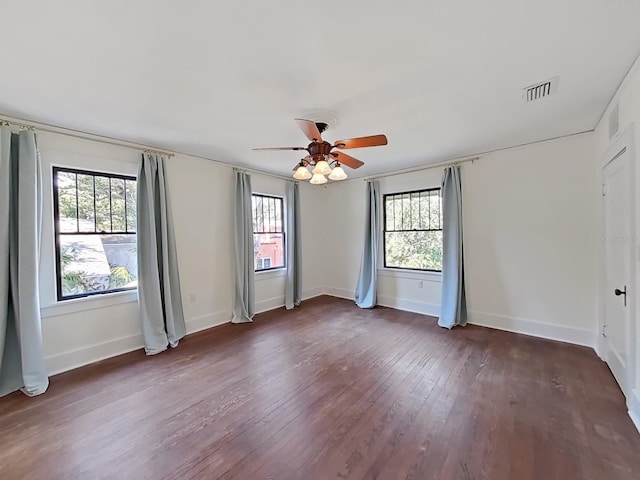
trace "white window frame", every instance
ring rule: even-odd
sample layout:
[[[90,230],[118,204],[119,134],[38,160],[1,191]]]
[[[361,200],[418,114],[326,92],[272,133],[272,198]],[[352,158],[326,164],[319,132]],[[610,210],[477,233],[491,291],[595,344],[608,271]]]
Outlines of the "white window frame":
[[[275,194],[268,193],[252,192],[252,196],[258,196],[279,199],[282,203],[282,210],[281,214],[282,226],[282,232],[275,232],[283,234],[283,266],[273,267],[264,267],[264,259],[260,259],[262,264],[260,269],[256,263],[254,266],[254,271],[256,275],[266,277],[264,278],[269,278],[273,276],[280,276],[286,273],[287,266],[286,249],[287,234],[286,229],[287,224],[286,217],[286,200],[284,196]],[[252,220],[252,235],[255,235],[256,232],[253,231],[253,218]]]
[[[46,318],[127,303],[138,302],[137,289],[66,300],[58,300],[56,289],[56,259],[53,205],[53,167],[90,170],[122,175],[137,177],[140,153],[132,149],[111,147],[109,153],[113,152],[114,156],[99,156],[94,153],[95,144],[78,140],[78,148],[69,149],[65,144],[69,139],[44,136],[39,141],[42,178],[42,222],[40,270],[39,274],[41,317]]]

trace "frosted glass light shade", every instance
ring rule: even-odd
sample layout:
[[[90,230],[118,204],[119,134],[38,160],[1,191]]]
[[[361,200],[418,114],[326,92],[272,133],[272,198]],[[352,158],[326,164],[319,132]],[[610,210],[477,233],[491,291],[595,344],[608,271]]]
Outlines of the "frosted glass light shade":
[[[300,180],[306,180],[312,177],[311,173],[308,170],[305,166],[299,166],[295,173],[294,172],[293,178]]]
[[[347,178],[347,175],[341,166],[336,166],[332,171],[328,178],[332,180],[343,180]]]
[[[327,175],[331,173],[331,169],[329,165],[325,160],[322,160],[318,162],[313,170],[313,173],[316,174]]]
[[[311,184],[313,184],[317,185],[327,183],[327,178],[321,174],[317,173],[314,173],[312,178],[310,181]]]

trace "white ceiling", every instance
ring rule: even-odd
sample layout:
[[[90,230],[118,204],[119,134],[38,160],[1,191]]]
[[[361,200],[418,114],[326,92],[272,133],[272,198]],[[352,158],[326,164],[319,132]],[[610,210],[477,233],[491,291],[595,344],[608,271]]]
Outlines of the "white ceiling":
[[[252,152],[252,147],[305,146],[308,142],[292,120],[314,110],[334,111],[339,123],[323,135],[328,140],[382,133],[388,134],[389,146],[347,151],[367,164],[351,176],[370,175],[593,129],[616,89],[640,51],[640,0],[539,0],[533,3],[516,0],[326,0],[318,3],[299,0],[176,1],[140,0],[85,1],[0,1],[3,45],[0,61],[0,113],[155,146],[289,176],[300,152]],[[521,88],[557,75],[561,77],[557,94],[530,105],[522,101]]]

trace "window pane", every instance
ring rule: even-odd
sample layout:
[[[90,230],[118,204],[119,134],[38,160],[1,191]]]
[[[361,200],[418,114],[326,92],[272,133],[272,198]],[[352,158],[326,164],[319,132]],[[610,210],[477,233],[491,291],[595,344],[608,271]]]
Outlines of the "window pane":
[[[137,186],[136,181],[132,180],[126,180],[125,184],[126,188],[126,206],[127,210],[126,217],[126,230],[129,232],[136,232],[137,224],[136,225],[137,217]]]
[[[441,270],[442,266],[442,231],[417,231],[413,232],[385,232],[385,266],[389,267],[432,270]]]
[[[429,229],[430,224],[429,207],[429,192],[420,192],[419,209],[419,228],[425,230]]]
[[[96,213],[97,231],[102,232],[112,232],[111,218],[110,197],[110,178],[95,176],[95,195]]]
[[[284,259],[284,233],[273,233],[271,234],[254,234],[254,263],[256,270],[267,268],[281,268],[285,266]]]
[[[78,190],[78,206],[79,228],[79,232],[95,232],[94,196],[94,188],[93,181],[94,177],[91,175],[77,174]]]
[[[430,211],[431,225],[431,229],[442,229],[441,214],[441,201],[439,191],[431,192],[430,201]]]
[[[98,292],[105,292],[116,289],[137,288],[137,260],[136,235],[60,235],[60,252],[62,272],[62,297]]]
[[[411,217],[410,219],[411,211],[410,198],[408,194],[402,194],[402,230],[411,230]]]
[[[385,230],[393,230],[394,226],[394,222],[393,213],[394,215],[393,206],[393,197],[387,196],[385,199],[385,206],[384,204],[385,212],[385,219],[386,221],[385,226]]]
[[[111,181],[111,198],[112,220],[112,230],[116,232],[122,232],[126,231],[125,206],[125,192],[124,179],[112,178]]]
[[[282,215],[283,205],[283,200],[281,199],[274,199],[276,200],[275,205],[275,227],[274,231],[279,232],[284,232]]]
[[[252,196],[252,200],[254,223],[254,230],[259,232],[264,231],[264,225],[263,202],[263,197],[259,196]]]
[[[59,230],[62,232],[78,232],[76,190],[76,177],[75,173],[63,172],[57,172],[58,198],[59,224]]]

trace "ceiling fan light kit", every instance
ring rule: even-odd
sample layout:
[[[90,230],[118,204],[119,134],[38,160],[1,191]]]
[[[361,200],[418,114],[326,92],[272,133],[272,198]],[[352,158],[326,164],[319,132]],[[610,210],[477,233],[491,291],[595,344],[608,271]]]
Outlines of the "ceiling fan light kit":
[[[328,125],[323,122],[315,122],[304,119],[294,119],[299,127],[311,142],[307,147],[292,147],[258,148],[253,150],[306,150],[309,155],[302,159],[294,169],[293,178],[300,180],[310,179],[310,183],[316,185],[327,183],[327,177],[332,180],[338,181],[346,179],[347,175],[341,165],[341,163],[351,168],[356,169],[363,165],[361,161],[342,152],[341,149],[360,148],[387,145],[387,137],[382,134],[365,137],[360,137],[336,141],[333,145],[322,139],[321,133],[325,131]],[[308,171],[308,166],[314,166],[312,172]],[[332,149],[340,149],[335,151]]]
[[[310,183],[315,185],[319,185],[327,183],[327,179],[324,175],[317,173],[312,175],[312,179],[311,177]]]
[[[332,170],[332,171],[328,178],[336,181],[343,180],[347,178],[347,174],[346,173],[339,164]]]
[[[312,176],[312,175],[308,170],[302,163],[297,169],[293,176],[295,179],[302,180],[307,180],[313,177]]]

